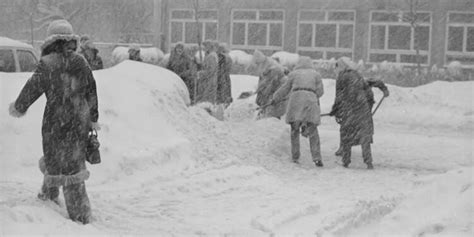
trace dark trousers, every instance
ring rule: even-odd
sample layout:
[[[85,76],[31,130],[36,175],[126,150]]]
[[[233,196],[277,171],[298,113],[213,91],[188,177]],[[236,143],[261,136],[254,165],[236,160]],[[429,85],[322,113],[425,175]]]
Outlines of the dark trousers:
[[[364,161],[364,163],[369,164],[373,163],[372,162],[371,145],[369,142],[365,142],[361,144],[362,150],[362,154]],[[344,144],[342,144],[342,151],[343,163],[348,164],[351,162],[351,148],[352,146]]]
[[[320,140],[317,125],[310,123],[308,123],[305,129],[308,129],[308,135],[310,146],[311,153],[313,161],[320,161],[321,159],[320,144]],[[300,155],[300,142],[299,140],[300,136],[300,130],[302,126],[302,122],[294,122],[290,124],[291,126],[291,139],[292,159],[295,161],[299,159]]]

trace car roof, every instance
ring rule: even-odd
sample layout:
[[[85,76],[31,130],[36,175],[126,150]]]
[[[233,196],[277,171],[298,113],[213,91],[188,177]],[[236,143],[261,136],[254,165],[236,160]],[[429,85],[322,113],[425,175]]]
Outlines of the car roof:
[[[24,43],[20,41],[15,40],[5,37],[0,37],[0,47],[5,47],[20,48],[24,48],[33,49],[33,47],[29,44]]]

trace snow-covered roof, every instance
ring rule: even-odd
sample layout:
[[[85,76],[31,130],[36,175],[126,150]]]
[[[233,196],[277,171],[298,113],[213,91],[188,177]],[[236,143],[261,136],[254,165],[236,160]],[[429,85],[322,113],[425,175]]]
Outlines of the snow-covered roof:
[[[4,46],[11,47],[32,48],[30,49],[34,48],[29,44],[24,43],[20,41],[15,40],[5,37],[0,37],[0,47]]]

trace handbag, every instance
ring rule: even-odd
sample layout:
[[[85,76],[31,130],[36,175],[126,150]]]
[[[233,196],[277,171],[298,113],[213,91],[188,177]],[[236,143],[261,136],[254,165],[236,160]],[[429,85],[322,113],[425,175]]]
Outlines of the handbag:
[[[100,152],[99,150],[100,144],[98,140],[98,135],[96,130],[92,128],[89,132],[88,137],[86,151],[86,160],[91,164],[99,164],[101,161]]]

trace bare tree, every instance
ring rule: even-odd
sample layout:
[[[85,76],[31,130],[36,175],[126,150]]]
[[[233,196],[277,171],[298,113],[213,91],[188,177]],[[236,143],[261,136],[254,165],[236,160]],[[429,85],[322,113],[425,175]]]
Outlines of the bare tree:
[[[421,39],[417,38],[417,33],[422,22],[426,22],[428,15],[420,14],[420,9],[424,8],[428,3],[427,1],[419,0],[404,0],[404,2],[400,4],[395,3],[389,0],[385,0],[378,2],[377,6],[385,8],[392,12],[396,13],[400,21],[409,23],[410,26],[414,35],[414,41],[415,59],[415,63],[417,67],[417,72],[420,76],[421,72],[421,65],[422,59],[420,53],[421,43]],[[403,9],[408,9],[407,11],[403,11]]]
[[[405,0],[405,1],[409,8],[409,10],[406,14],[402,14],[402,20],[408,22],[413,30],[415,34],[414,43],[414,48],[416,52],[416,57],[417,71],[420,76],[421,73],[421,65],[420,44],[420,39],[417,39],[416,34],[419,24],[425,20],[422,15],[420,15],[418,11],[427,3],[423,4],[418,0]]]

